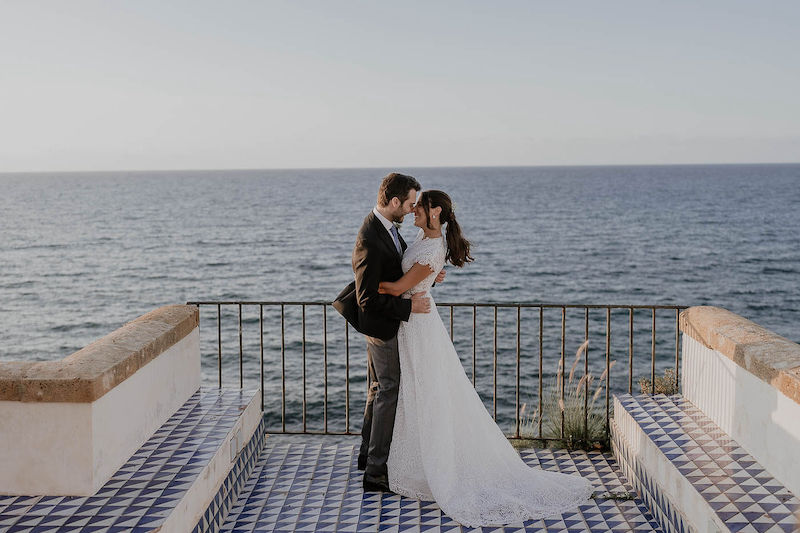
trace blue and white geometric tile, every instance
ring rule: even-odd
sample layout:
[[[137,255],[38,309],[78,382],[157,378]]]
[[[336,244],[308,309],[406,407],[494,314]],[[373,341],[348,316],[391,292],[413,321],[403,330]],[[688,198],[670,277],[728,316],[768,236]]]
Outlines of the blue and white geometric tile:
[[[69,533],[81,531],[103,532],[120,531],[148,531],[159,527],[175,507],[199,474],[212,458],[256,392],[233,390],[222,391],[201,389],[182,405],[133,455],[95,495],[88,497],[38,496],[0,496],[0,532],[28,531]],[[247,445],[252,461],[255,442]]]
[[[498,527],[472,529],[463,527],[444,514],[434,502],[417,501],[394,494],[364,493],[361,485],[362,473],[357,470],[357,447],[353,444],[306,443],[270,436],[251,478],[247,482],[221,530],[225,533],[244,533],[278,531],[330,531],[359,532],[454,531],[549,532],[600,531],[604,532],[661,531],[641,503],[632,499],[617,499],[614,495],[631,493],[632,489],[621,476],[610,454],[545,450],[526,450],[521,453],[523,460],[531,466],[567,473],[578,473],[590,479],[601,491],[599,496],[574,511],[557,517]]]
[[[633,395],[623,394],[616,398],[622,408],[648,438],[690,484],[731,531],[796,531],[800,528],[794,511],[800,507],[800,500],[796,497],[770,474],[745,450],[693,404],[681,396],[647,395]],[[642,490],[651,508],[665,520],[672,522],[670,529],[680,531],[688,529],[659,485],[631,455],[623,438],[614,438],[615,447],[620,451],[627,474]]]

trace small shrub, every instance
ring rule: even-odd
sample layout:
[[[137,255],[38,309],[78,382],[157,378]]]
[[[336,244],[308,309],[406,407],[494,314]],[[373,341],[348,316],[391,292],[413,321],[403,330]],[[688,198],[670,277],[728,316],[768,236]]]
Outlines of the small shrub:
[[[679,393],[675,370],[672,368],[667,368],[664,373],[664,376],[655,376],[655,394],[674,395]],[[651,379],[644,377],[638,379],[642,394],[651,394]]]
[[[560,439],[562,412],[564,416],[564,444],[567,449],[601,449],[607,447],[605,431],[605,419],[604,405],[598,405],[598,400],[605,386],[606,370],[600,377],[592,394],[592,386],[595,379],[591,373],[585,375],[574,384],[575,370],[588,345],[588,340],[578,350],[570,372],[565,384],[564,399],[561,399],[561,381],[564,369],[560,363],[557,374],[542,390],[542,414],[537,408],[532,414],[526,414],[526,403],[521,407],[520,433],[523,438],[536,438],[538,434],[538,424],[541,416],[543,430],[541,436],[551,439]],[[585,401],[587,392],[592,395]],[[586,403],[587,409],[583,410]]]

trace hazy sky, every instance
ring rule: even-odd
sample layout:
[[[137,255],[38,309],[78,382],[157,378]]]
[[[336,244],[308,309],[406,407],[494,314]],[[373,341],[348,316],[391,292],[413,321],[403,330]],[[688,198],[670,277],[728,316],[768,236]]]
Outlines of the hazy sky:
[[[0,0],[0,171],[55,170],[245,168],[476,165],[797,162],[800,155],[800,1],[646,2],[535,2],[531,1],[321,2],[10,1]]]

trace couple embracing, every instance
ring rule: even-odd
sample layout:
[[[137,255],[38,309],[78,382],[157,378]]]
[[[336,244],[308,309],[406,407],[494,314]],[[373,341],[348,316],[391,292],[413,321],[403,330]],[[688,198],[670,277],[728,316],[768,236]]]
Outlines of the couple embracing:
[[[487,411],[466,374],[429,292],[436,281],[443,281],[446,261],[459,268],[472,261],[469,242],[462,236],[449,195],[441,191],[429,190],[420,193],[420,184],[412,177],[392,172],[380,184],[376,208],[367,215],[359,231],[351,260],[356,279],[335,300],[334,306],[366,338],[369,385],[357,467],[364,470],[364,491],[390,491],[412,498],[436,502],[444,512],[459,523],[472,527],[514,523],[566,512],[587,501],[594,489],[585,478],[530,468],[522,460]],[[406,245],[396,227],[412,210],[419,232],[413,244]]]

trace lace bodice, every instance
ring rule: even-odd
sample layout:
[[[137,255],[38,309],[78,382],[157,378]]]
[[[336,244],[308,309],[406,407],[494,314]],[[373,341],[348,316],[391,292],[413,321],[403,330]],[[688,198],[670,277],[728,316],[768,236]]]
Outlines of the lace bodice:
[[[424,232],[420,230],[415,240],[405,251],[402,260],[402,269],[404,273],[408,272],[415,263],[418,263],[430,266],[433,272],[416,285],[404,293],[402,296],[407,298],[416,293],[427,291],[431,288],[439,271],[444,267],[446,251],[444,237],[434,238],[428,238],[424,236]]]

